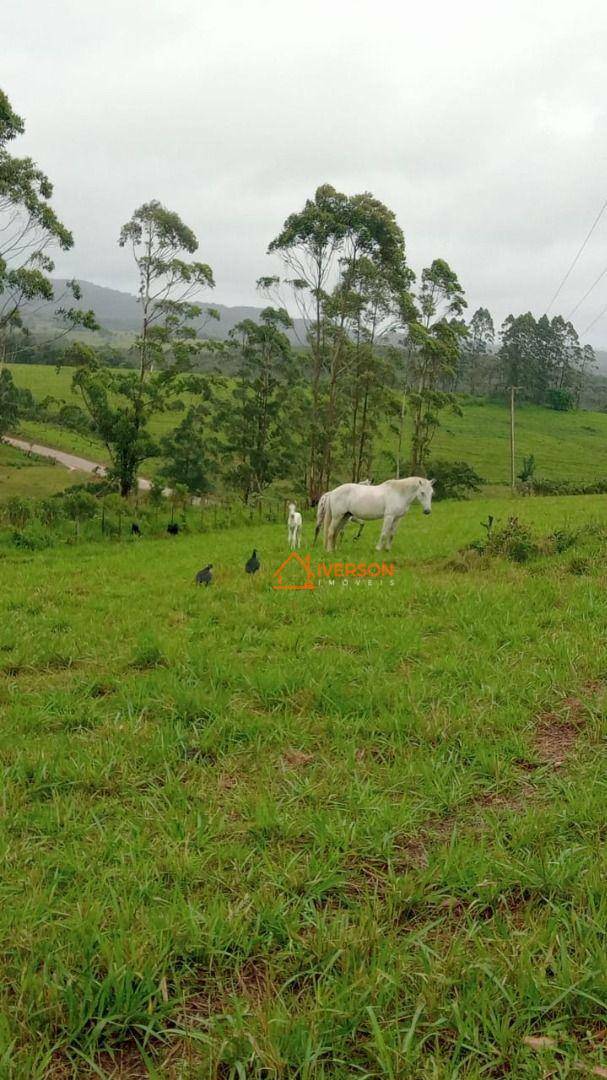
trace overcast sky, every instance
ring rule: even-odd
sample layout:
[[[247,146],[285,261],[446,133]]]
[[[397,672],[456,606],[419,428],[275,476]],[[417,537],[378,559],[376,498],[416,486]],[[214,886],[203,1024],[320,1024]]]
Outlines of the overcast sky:
[[[498,323],[510,312],[543,312],[607,195],[607,5],[604,0],[491,0],[408,4],[400,0],[308,0],[297,4],[282,0],[84,0],[4,0],[2,19],[2,84],[28,128],[13,150],[32,155],[55,182],[54,206],[76,237],[73,251],[56,259],[57,273],[135,292],[134,268],[116,242],[120,226],[140,203],[156,197],[178,212],[199,236],[201,257],[212,265],[216,280],[215,303],[259,303],[254,280],[274,269],[265,249],[284,221],[323,181],[349,193],[370,190],[395,211],[405,234],[410,265],[417,271],[438,255],[450,261],[466,290],[471,310],[487,305]],[[567,315],[607,263],[607,210],[554,308]],[[607,273],[573,320],[582,332],[607,304]],[[607,312],[584,340],[607,344]]]

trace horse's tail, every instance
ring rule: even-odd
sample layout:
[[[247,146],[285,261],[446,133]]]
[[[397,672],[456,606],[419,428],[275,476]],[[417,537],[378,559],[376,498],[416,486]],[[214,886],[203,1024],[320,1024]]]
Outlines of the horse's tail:
[[[324,534],[323,532],[325,550],[328,550],[329,532],[332,520],[332,511],[331,506],[330,493],[327,493],[325,497],[324,516]]]
[[[317,513],[315,531],[313,543],[312,547],[315,545],[319,533],[322,527],[326,510],[327,495],[326,493],[320,496],[317,506]]]

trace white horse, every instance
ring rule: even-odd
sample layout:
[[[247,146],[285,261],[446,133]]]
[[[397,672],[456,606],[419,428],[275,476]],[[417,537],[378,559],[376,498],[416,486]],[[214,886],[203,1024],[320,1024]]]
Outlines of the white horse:
[[[297,511],[295,503],[289,503],[288,526],[288,542],[292,550],[293,549],[299,548],[301,540],[302,522],[302,517],[301,513]]]
[[[351,483],[341,485],[327,494],[324,517],[324,532],[325,550],[334,551],[336,537],[348,521],[353,518],[364,521],[383,518],[383,524],[377,550],[390,549],[398,524],[416,498],[421,504],[425,514],[431,514],[434,481],[419,477],[411,477],[403,479],[394,479],[372,486]]]
[[[328,504],[329,492],[326,492],[319,497],[317,508],[317,514],[315,532],[313,543],[314,546],[324,522],[326,510]],[[364,527],[365,522],[353,516],[348,519],[360,525],[358,531],[354,539],[358,541]],[[367,486],[371,484],[371,480],[367,479],[357,482],[361,485]]]

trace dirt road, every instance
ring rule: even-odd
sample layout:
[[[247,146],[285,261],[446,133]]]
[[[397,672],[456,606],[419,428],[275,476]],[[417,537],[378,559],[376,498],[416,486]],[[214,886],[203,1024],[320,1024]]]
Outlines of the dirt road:
[[[3,441],[17,449],[28,453],[32,453],[39,456],[53,459],[72,471],[79,471],[104,476],[107,468],[102,464],[53,448],[43,446],[10,436],[4,436]],[[138,478],[138,485],[140,490],[148,490],[152,487],[150,481],[144,478]]]

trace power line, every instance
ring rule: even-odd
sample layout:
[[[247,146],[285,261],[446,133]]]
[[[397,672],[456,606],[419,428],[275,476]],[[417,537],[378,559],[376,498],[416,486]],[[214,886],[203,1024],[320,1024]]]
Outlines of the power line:
[[[595,318],[584,330],[580,336],[584,337],[583,336],[591,330],[594,326],[607,312],[607,304]]]
[[[547,314],[557,298],[579,259],[599,222],[607,206],[607,198],[601,208],[590,229],[558,287],[546,309]]]
[[[607,273],[607,267],[605,267],[598,276],[583,296],[572,309],[567,318],[570,319],[583,303],[602,279]]]

